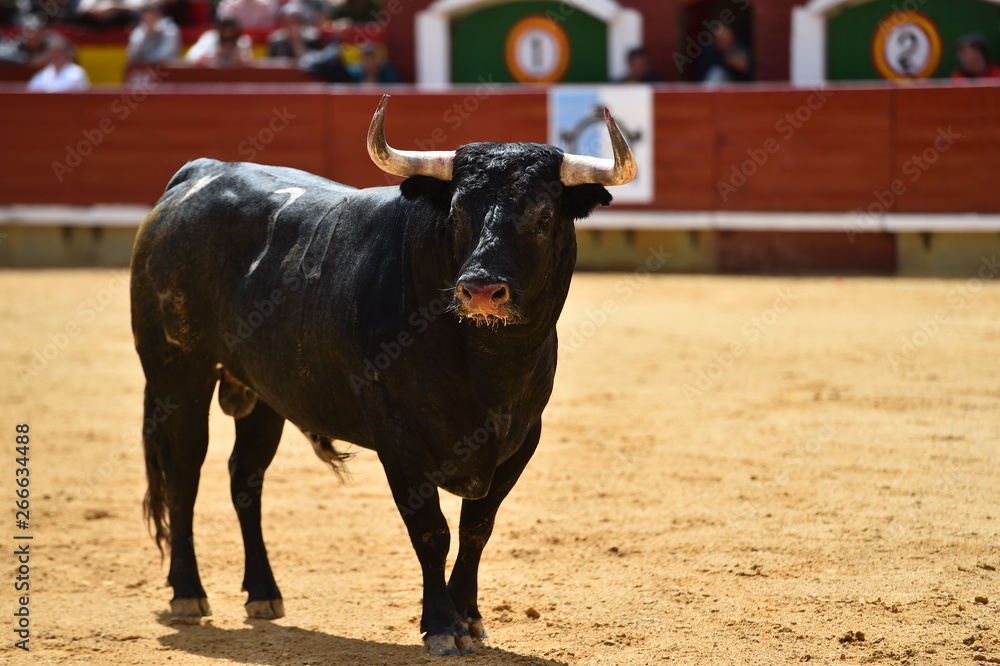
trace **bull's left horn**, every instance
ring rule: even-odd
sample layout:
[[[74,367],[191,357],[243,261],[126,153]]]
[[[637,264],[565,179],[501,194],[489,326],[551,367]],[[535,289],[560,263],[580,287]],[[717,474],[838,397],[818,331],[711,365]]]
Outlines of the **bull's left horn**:
[[[614,160],[572,154],[568,153],[564,155],[561,170],[561,182],[567,186],[572,186],[591,183],[607,186],[625,185],[633,180],[637,174],[637,164],[633,154],[609,110],[604,108],[605,121],[611,138],[614,155]]]
[[[368,134],[367,143],[368,153],[375,164],[384,171],[391,174],[404,177],[423,175],[446,181],[452,180],[454,151],[406,151],[393,149],[386,142],[384,130],[385,109],[390,96],[386,94],[382,98],[372,120]]]

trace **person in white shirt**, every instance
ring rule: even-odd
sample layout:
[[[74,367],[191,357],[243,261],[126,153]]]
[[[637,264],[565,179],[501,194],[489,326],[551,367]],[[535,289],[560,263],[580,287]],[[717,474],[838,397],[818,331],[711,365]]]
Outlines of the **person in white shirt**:
[[[42,92],[60,92],[81,91],[89,89],[90,85],[89,77],[84,69],[73,62],[74,52],[73,46],[63,36],[55,34],[51,37],[49,47],[48,64],[31,78],[27,87],[29,91]]]
[[[152,2],[142,7],[139,23],[130,34],[127,49],[127,64],[152,64],[168,62],[177,58],[180,50],[180,35],[178,27],[171,18],[164,16],[162,8],[158,3]]]

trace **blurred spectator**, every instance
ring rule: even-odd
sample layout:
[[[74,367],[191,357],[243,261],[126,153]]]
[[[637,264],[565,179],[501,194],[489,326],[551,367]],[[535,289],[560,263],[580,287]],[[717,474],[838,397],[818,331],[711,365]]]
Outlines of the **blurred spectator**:
[[[356,23],[368,23],[377,21],[377,14],[380,9],[380,4],[379,0],[342,0],[334,6],[331,15],[332,20],[344,20]]]
[[[310,51],[317,51],[323,49],[323,40],[320,31],[313,25],[312,12],[303,4],[297,0],[292,0],[281,8],[280,14],[283,26],[268,36],[269,57],[275,58],[279,57],[300,59]]]
[[[49,47],[47,51],[48,64],[30,80],[27,87],[29,91],[44,92],[63,92],[87,90],[90,86],[90,80],[85,70],[74,62],[75,51],[71,43],[60,35],[55,34],[50,37]]]
[[[0,61],[38,66],[44,64],[51,38],[44,31],[45,19],[37,15],[28,15],[22,20],[20,33],[12,39],[4,40],[0,47]]]
[[[629,51],[627,58],[627,62],[628,72],[625,77],[619,80],[619,83],[655,83],[663,80],[653,71],[651,62],[648,51],[645,47],[636,47]]]
[[[167,62],[178,58],[180,50],[180,35],[178,27],[171,18],[164,16],[162,6],[154,2],[144,6],[139,15],[139,24],[130,32],[127,50],[127,64],[153,64]]]
[[[333,41],[319,51],[308,52],[299,62],[301,69],[325,82],[338,83],[350,82],[354,80],[343,63],[341,56],[341,48],[339,42]]]
[[[221,18],[234,18],[243,29],[272,29],[276,26],[277,18],[277,3],[273,0],[221,0],[217,6],[216,17]]]
[[[197,41],[187,52],[185,60],[202,65],[224,67],[249,65],[253,61],[252,42],[249,36],[244,34],[238,21],[232,18],[221,18],[216,20],[215,27],[202,34]]]
[[[362,50],[361,60],[349,68],[349,72],[354,80],[359,83],[399,83],[399,77],[387,59],[384,47],[379,47],[373,44],[368,44]]]
[[[731,28],[720,21],[712,28],[713,44],[706,48],[699,62],[699,80],[708,84],[717,84],[729,82],[744,82],[753,80],[751,58],[749,50],[736,36]]]
[[[982,79],[1000,79],[1000,68],[990,60],[986,42],[984,36],[978,33],[973,33],[959,38],[956,43],[959,68],[952,73],[951,78],[955,81]]]

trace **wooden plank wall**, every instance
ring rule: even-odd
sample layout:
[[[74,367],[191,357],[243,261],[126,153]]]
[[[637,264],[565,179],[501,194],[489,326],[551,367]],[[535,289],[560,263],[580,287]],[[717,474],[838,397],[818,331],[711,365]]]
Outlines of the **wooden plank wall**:
[[[0,203],[62,204],[129,203],[152,204],[159,198],[172,174],[190,159],[206,156],[229,160],[257,159],[326,173],[327,157],[316,145],[322,144],[329,127],[326,111],[331,99],[325,94],[214,94],[208,93],[150,94],[142,99],[129,94],[94,92],[68,95],[7,95],[0,116],[6,129],[5,148],[14,159],[5,159],[0,167]],[[249,138],[271,141],[255,155]]]
[[[1000,123],[1000,87],[944,87],[839,89],[824,94],[786,88],[709,91],[693,88],[660,90],[655,94],[656,200],[635,209],[811,212],[889,211],[911,213],[1000,213]],[[172,174],[187,160],[201,156],[294,166],[360,187],[394,182],[371,164],[365,152],[365,134],[379,96],[376,92],[342,92],[319,86],[233,87],[221,92],[204,92],[204,88],[165,84],[150,93],[94,92],[68,95],[4,94],[0,109],[4,160],[0,161],[0,204],[154,203]],[[446,149],[481,140],[545,142],[547,135],[547,96],[544,89],[506,90],[489,94],[483,88],[426,93],[406,89],[394,94],[386,126],[390,143],[404,149]]]
[[[893,110],[894,145],[891,178],[905,189],[905,193],[897,197],[892,210],[905,213],[982,212],[1000,213],[1000,87],[962,87],[951,89],[928,88],[898,91]]]
[[[714,123],[716,140],[715,209],[732,211],[769,210],[814,212],[843,210],[853,202],[862,203],[870,194],[869,184],[883,182],[888,174],[890,125],[888,90],[853,91],[848,94],[806,91],[777,91],[766,94],[729,92],[715,97],[716,115]]]
[[[386,176],[371,163],[364,146],[367,129],[380,94],[329,94],[321,87],[306,90],[237,88],[224,94],[192,92],[154,92],[140,99],[127,94],[99,92],[68,95],[7,94],[0,108],[0,123],[5,127],[4,160],[0,161],[0,204],[154,204],[173,173],[191,158],[208,157],[229,161],[244,160],[299,168],[357,186],[383,185],[400,180]],[[400,148],[445,148],[482,140],[545,142],[547,129],[546,98],[542,91],[489,96],[482,90],[459,93],[395,95],[386,124],[389,141]]]

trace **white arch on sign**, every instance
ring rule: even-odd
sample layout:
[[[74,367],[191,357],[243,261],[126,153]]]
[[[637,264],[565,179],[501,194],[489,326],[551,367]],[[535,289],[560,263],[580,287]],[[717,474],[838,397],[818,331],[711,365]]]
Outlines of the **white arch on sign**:
[[[487,6],[510,2],[515,0],[438,0],[416,15],[416,49],[417,83],[432,86],[449,84],[451,80],[450,56],[451,52],[450,21],[457,15]],[[643,42],[643,20],[640,12],[622,6],[614,0],[563,0],[556,4],[557,9],[563,6],[585,11],[608,24],[608,70],[613,78],[621,78],[625,73],[627,51]]]
[[[871,2],[873,0],[812,0],[805,5],[793,8],[791,43],[791,82],[797,85],[808,86],[823,84],[826,80],[826,21],[829,16],[846,8]],[[902,9],[910,4],[922,5],[926,0],[911,0],[911,4],[902,0],[898,4]],[[1000,4],[1000,0],[983,0],[995,4]]]

